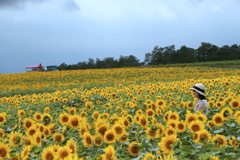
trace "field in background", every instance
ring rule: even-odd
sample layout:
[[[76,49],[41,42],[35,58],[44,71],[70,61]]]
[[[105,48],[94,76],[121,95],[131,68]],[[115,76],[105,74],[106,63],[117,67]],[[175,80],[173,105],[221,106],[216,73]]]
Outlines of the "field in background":
[[[61,159],[72,156],[85,159],[123,159],[164,158],[169,157],[181,159],[224,159],[236,159],[240,157],[239,151],[240,147],[240,78],[239,61],[226,61],[222,62],[208,62],[204,63],[169,65],[149,67],[112,69],[81,70],[0,75],[1,79],[0,102],[0,156],[28,159]],[[206,92],[209,103],[210,112],[206,117],[204,113],[193,114],[195,101],[189,88],[196,83],[203,83],[206,87]]]

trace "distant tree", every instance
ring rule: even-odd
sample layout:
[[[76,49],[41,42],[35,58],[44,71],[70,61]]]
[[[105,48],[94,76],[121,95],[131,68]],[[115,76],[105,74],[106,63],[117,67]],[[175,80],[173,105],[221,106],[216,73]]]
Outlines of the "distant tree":
[[[151,53],[147,53],[145,54],[144,65],[149,65],[152,61],[153,56],[152,55]]]
[[[89,57],[87,65],[88,67],[86,68],[90,69],[94,69],[95,68],[95,64],[94,59],[90,58]]]
[[[229,57],[231,57],[230,60],[233,60],[240,59],[240,46],[236,44],[235,44],[230,47],[231,51],[229,54]]]
[[[146,53],[144,61],[140,62],[134,55],[125,56],[121,56],[117,61],[112,57],[108,57],[101,60],[97,58],[95,62],[92,58],[88,58],[88,62],[80,62],[76,64],[70,65],[63,63],[56,68],[62,70],[71,70],[82,69],[105,68],[128,67],[146,65],[170,64],[173,63],[180,63],[203,62],[207,61],[226,60],[231,60],[240,59],[240,45],[234,44],[231,46],[226,45],[219,47],[210,43],[205,42],[201,42],[201,45],[196,49],[190,48],[183,45],[179,50],[175,50],[175,46],[174,45],[162,47],[155,46],[151,53]]]
[[[164,48],[160,48],[157,46],[155,46],[152,52],[152,53],[145,55],[145,58],[148,58],[144,60],[146,61],[144,62],[148,62],[148,65],[157,65],[163,63],[163,54]]]
[[[163,54],[163,61],[162,59],[163,62],[161,63],[166,64],[174,63],[174,58],[175,60],[174,56],[176,52],[175,49],[175,45],[171,45],[171,46],[164,47]]]
[[[190,63],[195,61],[195,58],[196,54],[195,49],[191,48],[189,48],[184,45],[185,46],[182,46],[179,50],[178,49],[174,55],[175,58],[174,59],[175,63]]]
[[[229,59],[229,54],[228,54],[230,51],[230,47],[227,45],[223,45],[225,46],[220,47],[218,51],[218,60],[225,60]]]
[[[77,65],[79,69],[88,69],[88,65],[87,62],[83,61],[85,62],[81,62],[77,63]]]
[[[103,59],[104,64],[104,68],[116,68],[117,66],[117,60],[114,59],[114,57],[108,57]]]
[[[105,68],[105,65],[103,61],[98,58],[96,60],[96,68],[101,69]]]
[[[136,66],[140,66],[141,64],[140,65],[139,58],[138,60],[135,56],[131,55],[129,56],[120,56],[120,58],[118,60],[118,67],[125,67]]]
[[[211,43],[202,42],[200,46],[198,47],[197,52],[197,57],[198,61],[203,62],[208,61],[212,61],[217,59],[217,56],[216,56],[218,53],[218,47],[215,45],[209,44]]]
[[[129,62],[128,66],[140,66],[141,65],[139,61],[141,60],[137,59],[138,58],[132,55],[131,55],[129,56],[128,57],[128,62]]]
[[[57,70],[66,70],[68,65],[65,63],[63,63],[61,64],[55,68],[59,69]]]

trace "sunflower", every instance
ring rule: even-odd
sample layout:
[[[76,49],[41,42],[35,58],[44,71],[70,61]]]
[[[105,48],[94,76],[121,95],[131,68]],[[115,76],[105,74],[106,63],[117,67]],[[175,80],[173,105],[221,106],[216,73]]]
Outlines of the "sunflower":
[[[42,114],[40,112],[36,112],[34,115],[34,120],[37,121],[42,121]]]
[[[214,105],[215,104],[213,100],[212,102],[211,100],[207,103],[209,104],[209,108],[212,108]]]
[[[92,135],[88,132],[84,134],[83,138],[83,142],[84,146],[88,147],[89,148],[93,146],[93,139]]]
[[[218,134],[216,134],[212,139],[212,143],[215,145],[220,146],[218,147],[223,147],[227,145],[227,141],[225,136]]]
[[[212,156],[214,155],[210,156],[210,160],[218,160],[220,159],[216,156]]]
[[[128,146],[128,150],[131,156],[135,157],[138,156],[141,151],[140,148],[140,144],[136,142],[131,142]]]
[[[38,131],[42,133],[44,132],[45,126],[41,123],[37,123],[39,124],[36,124]]]
[[[103,136],[108,129],[109,129],[109,125],[107,124],[104,124],[100,125],[100,126],[96,128],[97,133],[99,133]]]
[[[188,125],[189,124],[193,121],[197,120],[197,115],[192,113],[188,112],[186,116],[185,121]]]
[[[207,121],[207,126],[210,128],[214,126],[214,122],[212,120],[208,120],[210,121]]]
[[[30,118],[26,118],[23,120],[24,124],[24,128],[27,129],[34,125],[35,123],[35,121]]]
[[[200,122],[202,121],[196,120],[194,121],[192,121],[188,126],[188,130],[189,128],[190,132],[194,133],[203,129],[204,129],[204,123]]]
[[[16,153],[12,155],[11,160],[21,160],[21,155],[18,153]]]
[[[48,146],[52,148],[55,153],[57,153],[60,147],[58,144],[53,144],[55,145]]]
[[[157,108],[156,111],[156,115],[159,116],[162,114],[162,110],[159,108]]]
[[[233,113],[232,109],[231,109],[227,107],[226,107],[220,110],[222,111],[219,113],[223,115],[221,116],[225,119],[223,120],[227,120],[231,118]]]
[[[173,158],[173,156],[171,155],[166,155],[164,156],[160,156],[160,159],[158,160],[179,160],[177,158]]]
[[[49,125],[53,119],[51,115],[48,113],[44,113],[42,116],[42,120],[45,126]]]
[[[80,116],[76,115],[71,115],[69,120],[69,124],[71,128],[76,129],[78,129],[80,126],[80,120],[81,120]]]
[[[129,127],[131,123],[128,119],[127,117],[124,117],[120,120],[124,127],[127,128]]]
[[[64,135],[61,133],[54,133],[53,137],[56,142],[63,142],[64,140]]]
[[[229,139],[229,144],[234,147],[237,148],[240,146],[240,142],[235,138],[237,137],[232,136],[230,140]]]
[[[74,154],[78,153],[77,152],[77,145],[75,141],[71,138],[67,141],[67,144],[65,145],[71,149],[71,153]]]
[[[176,128],[176,126],[178,122],[177,120],[169,119],[167,123],[167,127],[171,127],[170,126],[174,128]]]
[[[6,135],[5,134],[2,128],[0,128],[0,138],[2,138]]]
[[[189,109],[193,109],[194,107],[194,105],[192,101],[188,101],[187,104],[187,108]]]
[[[96,136],[95,134],[93,138],[94,144],[96,144],[97,146],[101,146],[103,141],[102,136],[101,134],[96,134]]]
[[[107,130],[104,135],[104,141],[109,144],[110,143],[115,143],[115,142],[117,138],[117,136],[114,130],[112,129],[108,130]]]
[[[87,101],[85,104],[85,106],[88,111],[91,111],[94,107],[94,106],[91,101]]]
[[[154,117],[155,113],[153,109],[147,109],[146,114],[147,117]]]
[[[163,124],[159,123],[157,125],[156,123],[157,129],[156,131],[157,135],[156,133],[156,138],[159,138],[163,136],[165,132],[165,128]]]
[[[42,137],[40,133],[38,131],[32,138],[34,144],[38,146],[40,146],[42,141]]]
[[[44,133],[43,131],[44,138],[48,138],[50,136],[51,132],[50,127],[49,126],[45,126],[44,129]]]
[[[9,141],[11,146],[16,146],[22,143],[22,139],[23,135],[19,132],[14,132],[10,134],[9,137]]]
[[[8,145],[4,143],[0,142],[0,159],[9,158],[9,155],[10,149]]]
[[[240,107],[240,103],[239,100],[235,99],[232,99],[230,103],[231,108],[234,109],[238,109]]]
[[[55,160],[56,159],[56,155],[54,151],[51,147],[48,147],[44,149],[42,153],[41,158],[44,160]]]
[[[23,140],[24,147],[25,146],[30,146],[31,148],[35,146],[34,142],[33,137],[29,136],[27,138],[26,136]]]
[[[162,138],[161,142],[160,142],[157,144],[161,147],[160,148],[164,153],[165,154],[169,154],[167,155],[172,154],[174,153],[173,147],[172,149],[172,145],[176,142],[180,140],[178,139],[176,134],[172,134],[174,135],[167,136]]]
[[[197,119],[203,122],[204,123],[208,122],[207,121],[207,116],[206,115],[202,113],[198,113],[197,115]]]
[[[220,102],[215,102],[215,106],[219,109],[221,109],[223,106],[223,102],[222,102],[218,101]]]
[[[240,126],[240,115],[236,120],[236,121]]]
[[[115,131],[115,135],[116,134],[118,138],[120,137],[126,132],[123,126],[124,125],[119,124],[121,123],[118,123],[114,124],[115,125],[111,128]]]
[[[89,126],[86,122],[85,125],[83,122],[82,126],[81,124],[79,128],[80,136],[83,137],[85,133],[89,130]]]
[[[181,133],[185,131],[186,129],[186,123],[183,121],[177,121],[176,128],[177,132],[180,132]]]
[[[129,134],[127,133],[126,133],[121,137],[119,139],[120,142],[124,142],[129,141],[129,137],[128,139]]]
[[[68,125],[70,117],[71,116],[67,113],[61,113],[59,116],[59,122],[63,125]]]
[[[155,156],[151,153],[146,153],[148,154],[145,154],[142,160],[155,160]]]
[[[166,123],[169,119],[169,113],[170,115],[172,111],[170,111],[172,110],[168,111],[165,113],[163,118]]]
[[[165,135],[168,136],[176,134],[176,129],[171,126],[165,129]]]
[[[195,133],[196,134],[198,135],[196,136],[197,138],[195,141],[195,142],[203,145],[209,143],[210,142],[212,137],[211,138],[211,134],[206,130],[205,129],[201,130]]]
[[[218,113],[217,113],[213,116],[212,120],[215,126],[222,126],[223,124],[224,118],[222,114]]]
[[[77,110],[74,106],[73,108],[70,108],[69,111],[70,114],[73,114],[77,112]]]
[[[29,146],[25,146],[22,151],[21,156],[21,157],[23,160],[27,160],[29,158],[30,150],[31,152],[31,147]]]
[[[155,139],[157,134],[157,130],[155,129],[153,129],[149,127],[147,127],[147,129],[145,131],[148,139],[151,140]]]
[[[5,112],[1,113],[0,114],[0,125],[2,125],[6,120],[7,116]]]
[[[25,111],[23,110],[18,110],[18,116],[22,118],[23,117],[25,116]]]
[[[105,154],[103,156],[105,157],[102,159],[111,160],[117,160],[117,157],[115,155],[115,150],[113,146],[111,145],[108,146],[108,147],[104,149]]]
[[[236,111],[234,114],[234,118],[237,119],[238,119],[239,116],[240,118],[240,111]]]
[[[140,119],[140,115],[136,114],[135,113],[134,120],[136,123],[139,123]]]
[[[144,129],[148,126],[148,122],[147,117],[143,116],[145,115],[140,115],[140,117],[138,118],[140,118],[139,122],[143,129]]]
[[[179,120],[179,114],[176,112],[169,112],[168,117],[170,120]]]
[[[58,151],[57,152],[57,159],[59,160],[63,160],[68,157],[73,155],[72,154],[71,152],[73,151],[67,146],[63,146],[65,147],[59,147]]]
[[[32,125],[31,127],[27,129],[26,134],[28,136],[32,136],[37,132],[37,128],[36,125]]]
[[[161,99],[157,99],[156,102],[156,106],[159,107],[164,107],[166,105],[166,101],[165,101]]]
[[[50,112],[50,108],[49,107],[45,107],[44,110],[45,113]]]
[[[97,120],[100,114],[99,111],[94,111],[92,115],[90,116],[94,119]]]

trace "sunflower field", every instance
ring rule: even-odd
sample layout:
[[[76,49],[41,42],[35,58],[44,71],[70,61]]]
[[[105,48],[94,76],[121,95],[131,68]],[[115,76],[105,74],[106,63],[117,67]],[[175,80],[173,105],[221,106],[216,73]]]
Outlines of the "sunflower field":
[[[153,68],[141,67],[139,68],[101,69],[66,71],[7,74],[0,74],[0,159],[25,160],[98,160],[127,160],[131,159],[136,160],[218,160],[239,160],[240,154],[240,70],[231,68],[196,67],[165,67]],[[189,88],[200,82],[206,86],[206,92],[210,113],[206,115],[200,111],[194,114],[193,109],[196,102]]]

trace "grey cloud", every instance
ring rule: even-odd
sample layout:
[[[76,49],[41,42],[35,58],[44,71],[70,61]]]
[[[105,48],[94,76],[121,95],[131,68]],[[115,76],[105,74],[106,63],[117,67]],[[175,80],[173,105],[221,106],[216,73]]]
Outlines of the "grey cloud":
[[[64,9],[70,11],[76,11],[80,10],[80,8],[76,2],[71,0],[67,0],[64,5]]]
[[[45,2],[43,1],[48,2],[52,0],[0,0],[0,9],[16,9],[23,8],[26,3],[29,3],[34,4],[43,2]],[[60,2],[63,2],[59,4],[63,5],[61,6],[64,10],[71,11],[76,11],[80,10],[80,8],[77,3],[73,0],[64,0],[66,1],[61,0]]]
[[[39,2],[48,1],[46,0],[0,0],[0,8],[19,8],[23,7],[23,5],[27,2],[37,3]]]

